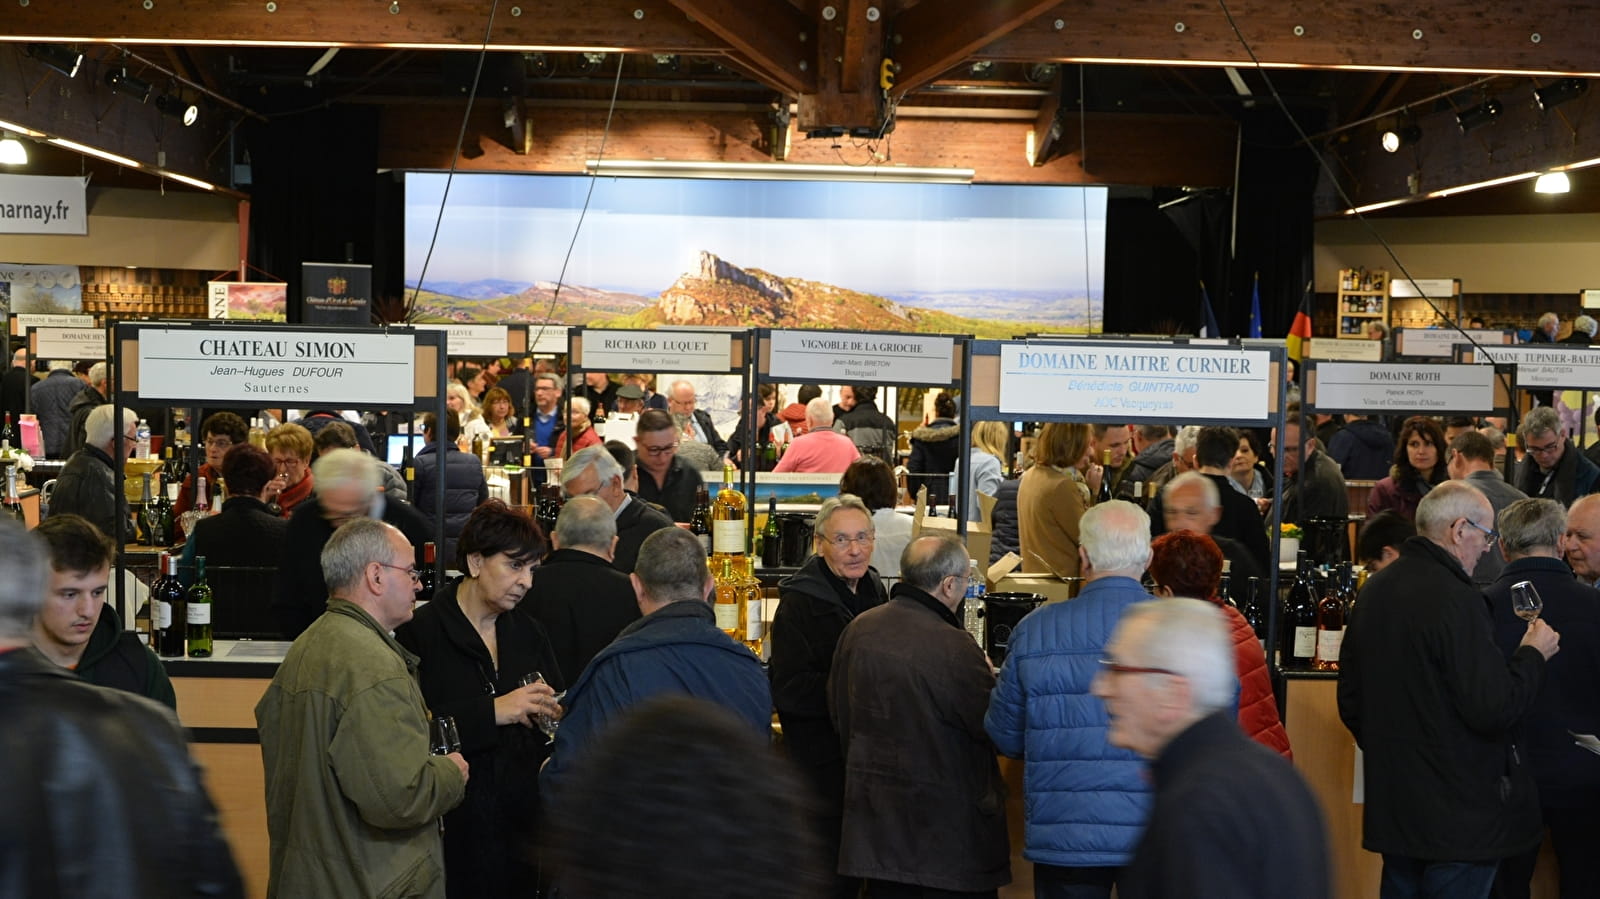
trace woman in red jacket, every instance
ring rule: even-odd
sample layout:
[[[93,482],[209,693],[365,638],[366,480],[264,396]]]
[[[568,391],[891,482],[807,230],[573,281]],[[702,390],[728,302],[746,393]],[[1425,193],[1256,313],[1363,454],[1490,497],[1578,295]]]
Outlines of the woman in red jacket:
[[[1155,582],[1154,594],[1163,597],[1199,598],[1219,603],[1228,620],[1233,640],[1236,671],[1239,680],[1238,721],[1241,729],[1252,739],[1292,760],[1289,740],[1280,720],[1263,650],[1251,626],[1237,609],[1219,601],[1218,594],[1224,556],[1211,537],[1184,530],[1165,534],[1153,541],[1148,572]]]

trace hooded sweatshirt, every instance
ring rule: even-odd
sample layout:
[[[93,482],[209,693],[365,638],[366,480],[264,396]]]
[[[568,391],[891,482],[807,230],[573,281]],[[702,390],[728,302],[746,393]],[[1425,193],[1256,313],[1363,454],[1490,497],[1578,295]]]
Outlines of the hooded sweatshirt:
[[[130,631],[124,631],[120,617],[114,608],[108,604],[103,608],[78,665],[73,669],[80,678],[99,686],[122,690],[160,702],[176,711],[176,694],[161,660]]]
[[[1378,480],[1387,476],[1393,460],[1395,444],[1387,429],[1378,422],[1367,419],[1348,421],[1345,426],[1334,435],[1328,446],[1328,455],[1337,462],[1346,478],[1362,480]]]

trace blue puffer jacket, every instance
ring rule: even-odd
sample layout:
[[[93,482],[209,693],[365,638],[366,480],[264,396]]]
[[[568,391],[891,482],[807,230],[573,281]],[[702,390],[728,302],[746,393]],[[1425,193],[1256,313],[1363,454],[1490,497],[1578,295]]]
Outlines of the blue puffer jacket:
[[[456,560],[456,540],[474,509],[489,497],[481,461],[476,457],[449,444],[445,461],[445,513],[443,521],[444,542],[440,549],[445,567],[464,571],[464,565]],[[439,460],[437,444],[428,444],[414,456],[415,478],[411,494],[412,504],[432,525],[435,521],[436,500],[435,495]]]
[[[558,730],[553,754],[540,775],[542,802],[552,802],[559,783],[573,764],[581,760],[599,734],[630,709],[649,698],[665,694],[683,694],[721,705],[766,739],[771,733],[772,700],[768,679],[754,653],[718,628],[711,605],[701,601],[679,601],[663,606],[625,628],[612,643],[598,653],[570,688],[562,701],[566,711]]]
[[[1025,859],[1058,867],[1120,866],[1128,863],[1145,827],[1152,798],[1143,760],[1133,753],[1107,744],[1108,719],[1103,703],[1089,692],[1105,648],[1126,606],[1151,598],[1138,582],[1128,577],[1105,577],[1086,584],[1075,600],[1048,604],[1032,612],[1016,628],[985,718],[985,728],[1002,755],[1024,758]]]

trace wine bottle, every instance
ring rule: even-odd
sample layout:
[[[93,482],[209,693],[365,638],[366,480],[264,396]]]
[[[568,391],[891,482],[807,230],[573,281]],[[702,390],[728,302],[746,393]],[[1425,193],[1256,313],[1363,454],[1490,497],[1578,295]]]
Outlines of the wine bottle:
[[[777,518],[776,505],[776,495],[769,497],[769,505],[766,522],[763,529],[762,560],[763,567],[775,568],[780,566],[782,557],[781,532]]]
[[[211,656],[213,651],[212,610],[212,591],[206,579],[205,556],[196,556],[196,579],[186,594],[187,653],[190,658],[206,658]]]
[[[606,434],[607,413],[603,403],[596,403],[591,420],[591,424],[597,436],[604,441]]]
[[[266,449],[266,432],[259,417],[253,417],[250,422],[247,438],[249,443],[262,449]]]
[[[435,543],[430,541],[423,544],[423,563],[419,573],[420,586],[416,596],[416,602],[426,602],[432,599],[436,589],[435,569],[437,556]]]
[[[1284,612],[1284,643],[1280,650],[1280,664],[1284,667],[1310,667],[1314,662],[1316,645],[1316,617],[1319,598],[1306,551],[1301,550],[1298,555],[1296,578],[1286,600]]]
[[[737,639],[741,636],[739,625],[739,578],[733,567],[732,557],[723,557],[718,565],[713,567],[715,596],[714,609],[716,625],[732,638]]]
[[[1144,494],[1144,482],[1140,481],[1133,482],[1132,497],[1132,501],[1141,508],[1146,508],[1146,502]]]
[[[10,457],[13,442],[15,438],[12,422],[12,416],[10,412],[5,412],[3,420],[3,426],[0,426],[0,458]]]
[[[0,507],[0,513],[9,516],[26,527],[25,514],[20,500],[17,483],[19,474],[17,464],[3,464],[5,483],[5,489],[3,501],[3,507]]]
[[[715,557],[729,556],[734,558],[735,568],[742,574],[748,572],[746,529],[747,500],[735,481],[735,469],[731,462],[725,462],[723,469],[723,484],[710,511],[710,519],[713,545],[712,552]]]
[[[171,624],[172,606],[164,596],[172,554],[163,551],[159,556],[158,576],[150,587],[148,606],[149,612],[150,648],[160,655]]]
[[[690,530],[698,539],[706,556],[710,556],[712,549],[710,519],[711,513],[709,496],[707,488],[703,484],[696,488],[696,501],[690,519]]]
[[[180,516],[180,525],[185,537],[192,535],[196,522],[210,515],[210,504],[208,492],[207,477],[198,475],[195,479],[196,489],[196,497],[192,508]]]
[[[152,487],[152,474],[147,472],[142,474],[140,508],[137,517],[140,526],[136,534],[138,543],[151,546],[157,546],[156,521],[159,517],[159,510],[155,505],[155,499]]]
[[[738,619],[739,633],[737,637],[748,648],[760,658],[765,634],[765,622],[762,616],[763,600],[763,590],[760,580],[747,572],[739,576],[738,593],[739,600]]]
[[[165,622],[161,635],[156,640],[156,650],[162,657],[183,657],[186,652],[187,628],[187,592],[179,577],[178,570],[178,555],[168,553],[165,562],[165,575],[151,588],[152,602],[160,604],[161,610],[151,616]]]
[[[1222,570],[1220,577],[1218,591],[1218,599],[1221,604],[1238,607],[1231,593],[1231,560],[1223,559]]]
[[[1345,593],[1340,572],[1330,574],[1317,605],[1315,654],[1313,666],[1316,670],[1337,671],[1345,624]]]
[[[1254,631],[1264,651],[1266,647],[1267,621],[1267,609],[1265,595],[1268,583],[1259,578],[1252,577],[1247,579],[1246,586],[1245,603],[1240,612]]]
[[[403,447],[401,466],[404,479],[407,483],[408,487],[408,499],[410,486],[415,480],[415,467],[412,446],[409,440]]]
[[[1113,499],[1112,488],[1113,473],[1112,466],[1112,451],[1107,449],[1102,452],[1102,479],[1095,500],[1096,504]]]

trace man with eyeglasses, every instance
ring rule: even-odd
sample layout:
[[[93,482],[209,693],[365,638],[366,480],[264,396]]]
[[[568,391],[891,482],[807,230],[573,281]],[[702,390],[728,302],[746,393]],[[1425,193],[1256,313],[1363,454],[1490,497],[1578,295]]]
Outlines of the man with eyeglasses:
[[[1382,896],[1488,897],[1500,861],[1538,844],[1542,830],[1537,798],[1525,754],[1519,750],[1517,725],[1539,695],[1548,660],[1559,648],[1559,636],[1543,619],[1530,621],[1509,660],[1496,646],[1484,599],[1467,574],[1497,540],[1491,504],[1476,487],[1451,480],[1433,488],[1419,503],[1415,518],[1418,534],[1401,545],[1399,558],[1369,578],[1347,626],[1341,651],[1338,702],[1340,716],[1364,752],[1364,848],[1384,855]]]
[[[1344,477],[1337,464],[1325,453],[1313,434],[1302,439],[1299,406],[1292,404],[1285,409],[1286,421],[1283,431],[1274,433],[1274,449],[1282,454],[1284,482],[1279,492],[1283,506],[1281,514],[1283,522],[1298,524],[1318,519],[1346,520],[1349,512],[1349,499]]]
[[[95,408],[85,419],[86,442],[66,462],[56,483],[49,509],[50,516],[69,514],[82,516],[110,538],[117,539],[119,523],[126,520],[126,499],[116,480],[116,470],[135,449],[137,416],[131,409],[122,409],[123,453],[117,454],[118,428],[113,405],[107,404]],[[121,537],[126,541],[133,539],[131,527],[123,527]]]
[[[1522,421],[1517,430],[1518,439],[1527,456],[1518,473],[1516,486],[1529,497],[1553,499],[1569,508],[1577,498],[1596,492],[1600,484],[1600,467],[1576,450],[1565,436],[1559,416],[1553,408],[1542,406],[1532,410]]]
[[[419,659],[396,642],[392,631],[411,619],[418,586],[411,543],[400,531],[382,522],[366,519],[349,522],[330,538],[319,554],[319,564],[332,593],[325,612],[295,641],[255,709],[265,775],[267,821],[270,845],[269,896],[445,896],[440,818],[464,799],[469,766],[460,752],[431,756],[428,716],[417,677]]]
[[[709,414],[697,408],[697,398],[694,384],[685,380],[679,380],[672,384],[668,392],[668,410],[673,416],[675,424],[681,429],[684,439],[693,439],[711,446],[720,457],[727,452],[727,443],[718,433]]]
[[[901,577],[888,603],[860,614],[846,628],[835,651],[828,686],[829,706],[844,752],[844,798],[838,873],[868,880],[867,896],[949,896],[992,897],[1011,879],[1005,808],[1005,788],[983,721],[995,680],[988,660],[963,627],[957,613],[965,593],[969,557],[965,544],[953,534],[918,538],[901,555]]]
[[[399,529],[417,550],[436,539],[428,520],[411,505],[381,493],[377,459],[356,449],[337,449],[321,455],[312,465],[315,493],[311,500],[301,503],[291,514],[284,541],[284,563],[279,572],[272,608],[279,627],[286,639],[295,639],[322,614],[327,605],[328,589],[318,557],[339,527],[359,518],[379,519]]]
[[[1034,863],[1035,896],[1109,897],[1131,856],[1151,803],[1145,765],[1133,752],[1114,748],[1108,741],[1107,711],[1091,692],[1099,660],[1119,616],[1129,607],[1152,598],[1139,582],[1151,558],[1149,514],[1131,502],[1117,500],[1094,505],[1081,516],[1078,555],[1085,582],[1076,600],[1039,607],[1014,629],[996,688],[990,699],[983,725],[1000,753],[1024,760],[1026,789],[1024,858]],[[1229,654],[1227,672],[1235,671]]]
[[[1111,744],[1149,759],[1154,792],[1148,823],[1117,885],[1121,899],[1155,899],[1226,896],[1232,899],[1328,898],[1332,892],[1326,833],[1315,795],[1286,759],[1248,738],[1235,721],[1233,709],[1238,686],[1226,620],[1214,604],[1191,598],[1167,598],[1129,605],[1116,626],[1093,681],[1093,691],[1106,707]]]
[[[772,621],[770,669],[774,702],[783,729],[785,750],[806,777],[817,798],[815,822],[830,862],[838,853],[844,784],[844,761],[838,734],[829,716],[827,682],[840,635],[856,616],[887,601],[887,593],[876,569],[870,564],[875,544],[875,526],[867,506],[859,497],[847,493],[825,499],[813,522],[814,555],[793,575],[779,584],[780,600]],[[840,877],[833,888],[835,896],[854,897],[860,881]]]
[[[690,522],[694,510],[697,490],[705,484],[701,474],[676,457],[680,434],[670,414],[661,410],[650,409],[640,414],[636,427],[635,440],[639,473],[639,497],[664,507],[675,522]]]
[[[666,514],[625,489],[625,470],[607,446],[587,447],[568,459],[561,473],[563,495],[570,499],[582,496],[595,496],[605,501],[614,515],[617,541],[611,556],[611,566],[626,575],[634,570],[640,547],[652,533],[675,525]]]

